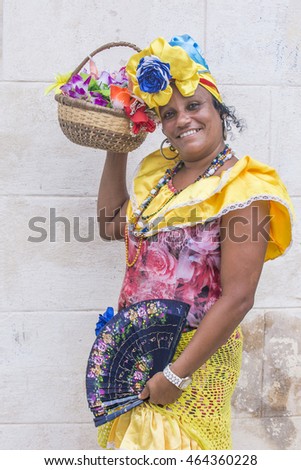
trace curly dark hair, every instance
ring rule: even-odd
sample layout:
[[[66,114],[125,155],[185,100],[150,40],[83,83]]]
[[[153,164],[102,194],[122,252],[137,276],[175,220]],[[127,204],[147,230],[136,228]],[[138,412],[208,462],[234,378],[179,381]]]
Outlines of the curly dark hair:
[[[212,97],[214,106],[215,108],[218,112],[221,118],[225,123],[226,127],[226,130],[232,134],[230,135],[233,135],[232,130],[232,126],[234,126],[240,132],[241,132],[246,128],[246,124],[244,120],[237,117],[235,113],[236,113],[235,107],[231,106],[226,106],[225,103],[221,103],[214,97]]]

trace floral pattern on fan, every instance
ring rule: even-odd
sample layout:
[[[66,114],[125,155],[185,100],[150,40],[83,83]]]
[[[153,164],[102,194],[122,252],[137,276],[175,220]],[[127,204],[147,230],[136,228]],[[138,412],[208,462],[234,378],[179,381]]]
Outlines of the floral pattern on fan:
[[[143,356],[134,364],[131,376],[130,385],[129,389],[133,393],[139,393],[142,389],[144,385],[147,381],[153,366],[153,359],[151,355]]]
[[[165,314],[163,309],[159,302],[148,301],[147,303],[143,304],[137,309],[134,307],[130,308],[124,315],[125,318],[130,318],[131,322],[139,327],[143,327],[149,325],[152,321],[152,319],[157,317],[160,318],[162,323],[166,322]]]
[[[142,401],[138,399],[138,395],[149,378],[157,372],[162,370],[172,359],[182,331],[186,321],[189,305],[186,303],[168,299],[157,299],[138,302],[118,312],[101,330],[92,347],[88,361],[86,376],[86,383],[88,404],[95,417],[96,426],[112,419],[117,413],[121,414],[131,407],[139,405]]]
[[[139,393],[148,379],[151,370],[153,366],[153,360],[150,354],[139,358],[136,363],[134,363],[131,370],[129,382],[129,391],[133,393]],[[97,355],[93,354],[92,356],[96,363],[95,367],[91,368],[87,376],[87,377],[96,379],[96,383],[98,387],[98,394],[102,396],[105,394],[105,390],[101,388],[104,381],[104,376],[107,376],[108,370],[105,364],[105,357],[102,355]],[[90,394],[90,399],[94,402],[97,398],[95,394]]]
[[[103,333],[97,342],[97,348],[94,349],[91,356],[94,362],[95,366],[89,370],[88,377],[95,378],[97,377],[98,384],[100,388],[98,393],[102,394],[101,385],[108,371],[105,359],[109,356],[112,351],[112,348],[118,348],[119,344],[125,340],[129,331],[131,330],[133,325],[140,329],[151,324],[154,320],[159,319],[161,324],[165,324],[167,320],[162,306],[159,301],[148,301],[138,307],[135,305],[128,309],[124,314],[124,318],[130,320],[129,324],[125,324],[122,316],[114,323],[106,325],[106,332]],[[142,364],[148,365],[147,370],[148,373],[153,363],[150,364],[150,359],[143,356],[137,364],[137,367],[142,368]],[[115,333],[119,333],[115,338],[114,333]]]

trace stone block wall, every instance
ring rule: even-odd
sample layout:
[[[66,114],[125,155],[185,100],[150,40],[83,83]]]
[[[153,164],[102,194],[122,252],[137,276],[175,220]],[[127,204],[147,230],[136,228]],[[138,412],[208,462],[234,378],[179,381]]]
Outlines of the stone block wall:
[[[99,239],[96,224],[96,198],[105,152],[76,146],[65,138],[58,126],[56,104],[52,96],[44,97],[44,90],[58,72],[62,73],[74,69],[86,55],[105,42],[127,40],[143,47],[159,35],[169,38],[174,35],[188,33],[200,43],[227,103],[234,106],[247,123],[247,129],[230,144],[239,156],[246,154],[276,167],[287,186],[296,208],[295,241],[286,256],[265,265],[254,308],[243,322],[245,343],[242,374],[233,400],[233,433],[235,449],[301,449],[301,338],[300,268],[301,262],[300,232],[301,198],[299,149],[301,145],[300,121],[301,97],[300,20],[301,6],[299,0],[227,0],[152,0],[111,1],[95,0],[0,0],[0,27],[2,54],[0,59],[1,145],[0,172],[1,258],[0,287],[0,366],[1,372],[0,405],[0,448],[5,449],[97,449],[95,429],[86,402],[84,377],[87,357],[94,338],[94,325],[100,311],[111,305],[115,307],[124,271],[124,248],[121,242],[108,243]],[[162,136],[158,129],[130,158],[128,180],[143,156],[159,146]],[[131,52],[123,48],[98,58],[98,64],[109,68],[122,66]],[[32,231],[33,218],[40,231]],[[37,242],[42,232],[46,240]]]

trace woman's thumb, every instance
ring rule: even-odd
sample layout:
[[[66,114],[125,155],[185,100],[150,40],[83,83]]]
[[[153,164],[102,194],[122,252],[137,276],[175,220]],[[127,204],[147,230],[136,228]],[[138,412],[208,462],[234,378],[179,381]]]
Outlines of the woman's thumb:
[[[144,400],[148,398],[149,396],[149,389],[147,383],[145,387],[142,391],[138,396],[139,399]]]

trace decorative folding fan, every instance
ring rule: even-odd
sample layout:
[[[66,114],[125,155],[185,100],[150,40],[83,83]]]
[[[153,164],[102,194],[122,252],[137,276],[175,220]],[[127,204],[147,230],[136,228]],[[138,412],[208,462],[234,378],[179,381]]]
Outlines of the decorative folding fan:
[[[165,299],[156,299],[139,302],[121,310],[103,326],[93,345],[89,356],[86,374],[86,387],[88,404],[94,415],[95,426],[101,425],[139,405],[144,401],[137,398],[148,379],[165,367],[171,360],[174,354],[182,332],[190,306],[182,302]]]

